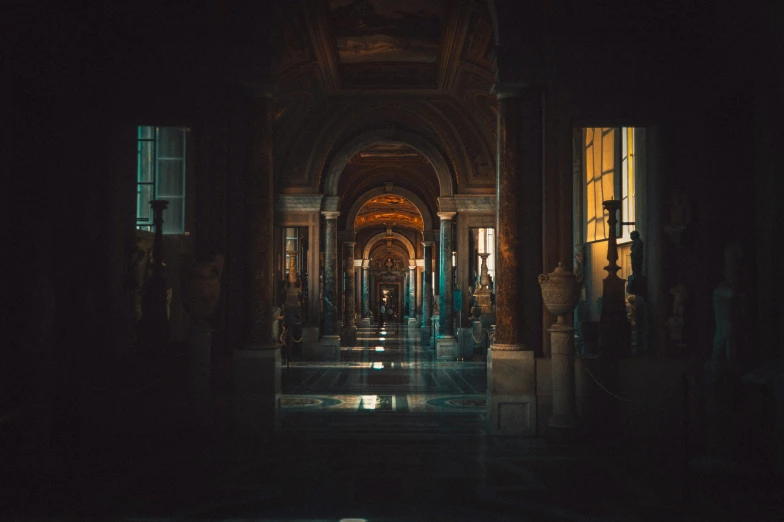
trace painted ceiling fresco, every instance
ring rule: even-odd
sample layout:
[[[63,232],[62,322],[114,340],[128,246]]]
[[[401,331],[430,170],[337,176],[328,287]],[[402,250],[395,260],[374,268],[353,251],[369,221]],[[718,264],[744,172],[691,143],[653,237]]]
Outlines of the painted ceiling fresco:
[[[435,63],[438,55],[442,21],[445,10],[445,0],[330,0],[330,8],[340,61],[349,64],[358,63],[389,62]]]
[[[422,217],[417,208],[408,200],[395,194],[385,194],[373,198],[365,203],[357,214],[354,226],[355,230],[377,226],[405,227],[423,230],[424,226]]]

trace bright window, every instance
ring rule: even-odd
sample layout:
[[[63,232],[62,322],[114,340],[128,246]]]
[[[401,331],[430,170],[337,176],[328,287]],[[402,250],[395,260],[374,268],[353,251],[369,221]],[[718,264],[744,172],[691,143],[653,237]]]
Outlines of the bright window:
[[[583,128],[585,191],[585,237],[586,243],[608,239],[609,233],[607,219],[603,206],[604,201],[613,199],[622,201],[620,221],[632,223],[635,219],[635,180],[634,127],[622,127],[618,128]],[[618,241],[628,241],[634,226],[619,226]]]
[[[477,234],[477,254],[489,253],[490,254],[487,258],[488,273],[494,282],[495,280],[495,243],[494,228],[479,228]],[[478,275],[481,276],[482,256],[477,255],[477,265]]]
[[[189,129],[180,127],[139,126],[137,130],[137,228],[152,231],[153,217],[149,202],[155,199],[168,200],[168,207],[163,216],[163,234],[183,234],[185,230],[186,151]]]

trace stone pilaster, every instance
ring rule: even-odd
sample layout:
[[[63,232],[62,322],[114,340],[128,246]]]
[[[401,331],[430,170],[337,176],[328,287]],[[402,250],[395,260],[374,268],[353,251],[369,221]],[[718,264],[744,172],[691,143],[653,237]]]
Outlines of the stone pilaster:
[[[354,286],[355,276],[354,259],[356,242],[352,241],[344,242],[346,249],[346,253],[345,264],[346,268],[345,307],[342,336],[344,345],[352,346],[356,344],[356,334],[357,330],[355,322],[355,291]]]
[[[409,265],[409,276],[408,274],[409,288],[408,298],[409,306],[409,315],[408,326],[416,326],[416,264]]]
[[[275,344],[272,335],[273,271],[274,267],[273,246],[273,166],[272,143],[272,101],[269,94],[257,96],[254,100],[253,117],[253,141],[254,145],[251,169],[247,188],[249,285],[249,302],[246,335],[247,344],[252,347],[271,346]]]
[[[422,329],[421,334],[423,344],[428,344],[432,333],[432,328],[431,324],[433,300],[432,277],[433,249],[434,241],[423,241],[424,253],[423,283],[422,294]]]
[[[370,288],[368,260],[363,260],[362,271],[362,291],[361,314],[361,323],[362,327],[370,327],[370,322],[369,315],[370,307],[369,303],[370,299]]]
[[[457,342],[454,334],[453,317],[453,291],[452,256],[452,220],[456,214],[455,212],[439,212],[440,224],[440,250],[439,254],[440,266],[439,274],[440,280],[439,286],[440,308],[439,330],[436,341],[438,358],[451,359],[456,358]]]
[[[541,227],[541,97],[538,89],[520,84],[511,85],[496,84],[495,89],[498,98],[497,208],[496,311],[496,325],[493,345],[488,351],[488,421],[491,434],[537,436],[536,363],[533,350],[541,341],[542,326],[541,322],[542,312],[538,275],[541,271],[542,232]]]
[[[324,273],[323,307],[322,328],[323,337],[333,337],[338,336],[337,317],[337,251],[337,218],[340,212],[332,211],[321,211],[325,218]]]

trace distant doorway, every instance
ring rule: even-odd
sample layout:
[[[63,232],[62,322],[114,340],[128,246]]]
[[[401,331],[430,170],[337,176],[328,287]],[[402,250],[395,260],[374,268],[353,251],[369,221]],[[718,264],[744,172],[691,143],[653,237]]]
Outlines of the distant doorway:
[[[399,282],[394,283],[380,283],[378,291],[379,299],[378,307],[377,309],[378,317],[381,317],[381,305],[383,304],[388,313],[389,320],[398,321],[401,316],[400,289],[401,287]]]

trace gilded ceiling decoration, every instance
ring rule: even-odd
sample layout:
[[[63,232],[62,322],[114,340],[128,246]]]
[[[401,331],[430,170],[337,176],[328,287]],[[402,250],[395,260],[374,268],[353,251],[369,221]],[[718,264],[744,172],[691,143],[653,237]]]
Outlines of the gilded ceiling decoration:
[[[413,228],[417,230],[423,230],[424,226],[422,217],[417,208],[410,201],[396,194],[383,194],[366,202],[358,213],[354,225],[354,230],[379,226],[388,227],[386,226]]]

